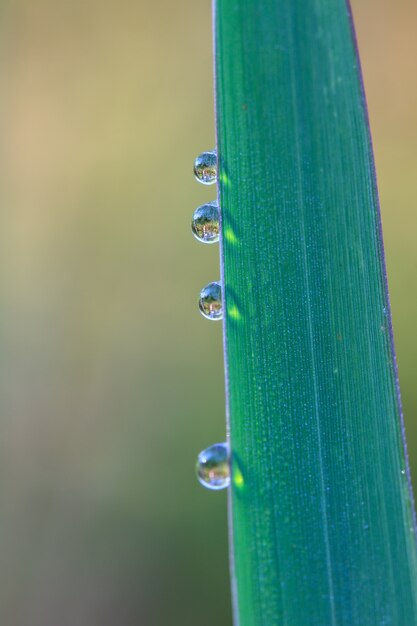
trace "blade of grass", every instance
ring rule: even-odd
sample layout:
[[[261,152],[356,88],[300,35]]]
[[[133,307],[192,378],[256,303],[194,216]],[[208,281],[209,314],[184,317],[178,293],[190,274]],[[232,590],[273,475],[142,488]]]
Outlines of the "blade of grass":
[[[241,626],[409,625],[417,623],[417,567],[413,508],[404,443],[384,265],[379,210],[367,116],[349,10],[344,0],[215,0],[216,100],[219,172],[219,195],[222,215],[221,262],[223,285],[228,425],[232,456],[232,484],[230,496],[231,556],[235,622]]]

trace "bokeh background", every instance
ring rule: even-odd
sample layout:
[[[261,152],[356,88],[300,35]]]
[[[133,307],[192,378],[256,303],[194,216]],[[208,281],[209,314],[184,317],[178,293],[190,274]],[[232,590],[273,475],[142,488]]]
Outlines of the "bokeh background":
[[[194,155],[214,145],[210,2],[122,0],[3,0],[0,5],[0,257],[0,623],[6,626],[212,626],[230,626],[225,493],[206,493],[195,480],[194,463],[198,450],[224,438],[224,390],[220,325],[206,323],[195,308],[200,287],[219,276],[217,248],[200,246],[190,235],[189,224],[194,207],[213,197],[214,191],[195,184],[191,171]],[[354,0],[353,5],[361,53],[376,155],[396,339],[412,471],[417,486],[417,335],[415,331],[417,315],[417,83],[415,74],[417,13],[416,0]]]

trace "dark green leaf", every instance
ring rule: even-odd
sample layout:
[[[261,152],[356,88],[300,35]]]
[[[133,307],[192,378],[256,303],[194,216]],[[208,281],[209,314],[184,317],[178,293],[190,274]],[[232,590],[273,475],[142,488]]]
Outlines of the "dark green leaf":
[[[364,99],[349,12],[344,0],[217,0],[216,5],[216,86],[220,200],[222,215],[222,254],[229,423],[232,452],[231,547],[236,623],[244,626],[417,625],[417,570],[413,512],[403,440],[373,161]]]

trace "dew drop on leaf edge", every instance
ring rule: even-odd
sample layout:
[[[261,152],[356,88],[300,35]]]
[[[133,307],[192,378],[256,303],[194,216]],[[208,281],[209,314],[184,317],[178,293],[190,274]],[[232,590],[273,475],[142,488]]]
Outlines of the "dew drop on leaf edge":
[[[216,151],[208,151],[202,153],[195,159],[194,166],[194,174],[197,180],[201,183],[207,185],[213,184],[217,182],[217,155]]]
[[[223,316],[222,295],[221,282],[212,282],[202,289],[200,293],[199,304],[200,313],[207,319],[212,320],[221,320]]]
[[[198,241],[209,244],[215,243],[219,241],[219,210],[218,203],[215,201],[199,206],[194,213],[191,226],[193,234]]]
[[[197,460],[196,469],[197,477],[200,483],[205,487],[211,490],[220,490],[228,487],[230,483],[230,474],[229,451],[227,443],[218,443],[209,447],[200,453]]]

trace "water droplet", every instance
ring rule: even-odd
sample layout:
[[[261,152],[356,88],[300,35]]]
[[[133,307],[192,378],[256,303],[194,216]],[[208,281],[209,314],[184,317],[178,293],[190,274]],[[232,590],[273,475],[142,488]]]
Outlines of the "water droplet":
[[[219,241],[219,208],[217,202],[210,202],[210,203],[200,206],[194,213],[192,221],[192,231],[194,235],[199,241],[210,244]]]
[[[220,282],[212,282],[202,289],[200,293],[199,306],[200,311],[205,318],[212,320],[221,320],[223,316],[222,299],[222,290]]]
[[[208,185],[216,183],[217,179],[217,155],[216,151],[210,151],[208,152],[204,152],[198,156],[195,160],[194,165],[194,173],[197,180],[203,184]]]
[[[230,482],[229,451],[227,443],[219,443],[211,446],[199,454],[196,466],[197,477],[200,483],[207,488],[213,490],[218,490],[223,489],[229,486]]]

